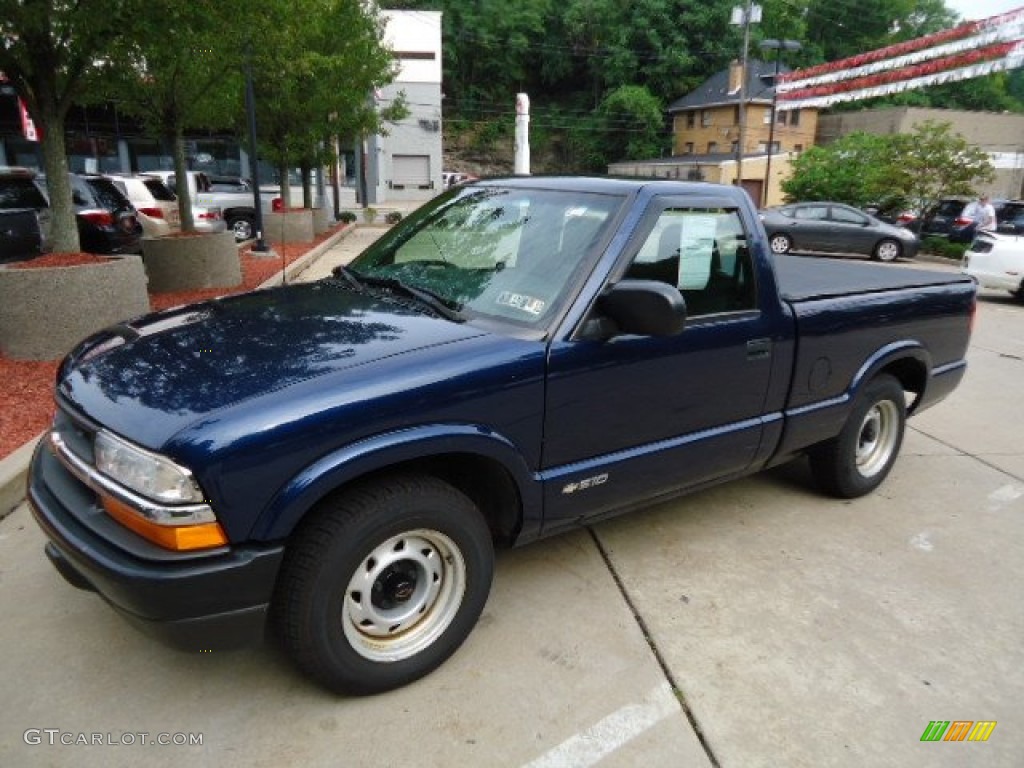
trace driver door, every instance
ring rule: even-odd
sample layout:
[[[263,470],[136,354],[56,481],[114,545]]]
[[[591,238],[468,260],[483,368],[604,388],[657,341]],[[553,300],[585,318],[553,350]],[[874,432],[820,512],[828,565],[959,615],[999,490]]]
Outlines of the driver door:
[[[660,280],[680,289],[688,308],[684,331],[671,338],[625,335],[606,340],[571,339],[553,343],[550,350],[542,463],[545,486],[545,532],[573,525],[631,503],[742,472],[752,463],[762,437],[762,414],[772,370],[772,320],[761,306],[742,215],[730,202],[686,199],[661,199],[647,215],[613,278]]]

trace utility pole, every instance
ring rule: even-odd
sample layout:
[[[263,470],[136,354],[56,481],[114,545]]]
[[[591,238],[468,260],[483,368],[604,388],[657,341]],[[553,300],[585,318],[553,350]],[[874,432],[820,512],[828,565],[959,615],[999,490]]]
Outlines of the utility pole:
[[[774,74],[771,78],[771,85],[773,90],[770,114],[770,122],[767,153],[766,167],[763,186],[761,205],[768,206],[769,190],[771,179],[771,166],[777,115],[778,87],[781,55],[783,51],[799,51],[802,46],[798,41],[790,40],[766,39],[761,42],[761,49],[776,51]],[[767,81],[767,76],[762,75],[762,81]]]
[[[527,93],[518,93],[516,97],[515,146],[514,173],[518,175],[530,175],[531,169],[530,145],[529,141],[530,101]]]
[[[748,53],[750,38],[750,24],[760,22],[762,11],[761,6],[752,4],[752,0],[746,0],[745,7],[733,7],[731,19],[731,24],[736,25],[743,24],[743,41],[741,55],[740,85],[738,111],[738,137],[736,157],[736,184],[742,188],[743,176],[742,166],[746,133],[746,115],[747,85]]]

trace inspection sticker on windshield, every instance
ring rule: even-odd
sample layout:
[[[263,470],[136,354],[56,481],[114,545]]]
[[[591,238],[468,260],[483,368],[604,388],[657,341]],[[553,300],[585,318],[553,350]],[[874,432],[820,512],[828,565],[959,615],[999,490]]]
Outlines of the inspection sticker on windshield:
[[[500,305],[508,306],[528,313],[534,316],[539,316],[545,308],[546,302],[542,300],[528,296],[508,291],[503,291],[497,297],[496,302]]]

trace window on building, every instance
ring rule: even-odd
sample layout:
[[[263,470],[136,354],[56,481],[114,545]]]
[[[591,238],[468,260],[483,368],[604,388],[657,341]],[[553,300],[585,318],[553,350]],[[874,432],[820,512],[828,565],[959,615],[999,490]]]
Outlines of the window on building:
[[[773,154],[780,152],[780,142],[774,140],[771,144],[771,151]],[[759,151],[764,152],[768,152],[768,142],[763,141],[758,144]]]
[[[708,127],[713,124],[712,115],[712,111],[705,109],[701,111],[701,123],[702,127]]]
[[[707,148],[707,152],[710,154],[716,153],[718,150],[718,145],[716,141],[708,142]]]
[[[738,140],[734,140],[733,142],[732,140],[730,147],[730,151],[735,154],[738,150],[739,143]]]
[[[800,109],[795,109],[788,112],[790,113],[789,121],[791,126],[798,126],[800,123]]]
[[[740,110],[739,105],[735,105],[733,109],[733,123],[738,126],[740,122]]]
[[[694,142],[686,142],[684,145],[684,154],[693,154],[694,150]]]
[[[764,125],[770,125],[771,119],[771,109],[766,109],[763,115],[762,121]]]
[[[696,111],[690,111],[686,113],[686,126],[688,129],[692,129],[695,127],[696,117]]]
[[[777,125],[787,125],[787,119],[788,111],[777,111]]]
[[[798,153],[803,151],[803,144],[798,143],[794,145],[794,151]]]

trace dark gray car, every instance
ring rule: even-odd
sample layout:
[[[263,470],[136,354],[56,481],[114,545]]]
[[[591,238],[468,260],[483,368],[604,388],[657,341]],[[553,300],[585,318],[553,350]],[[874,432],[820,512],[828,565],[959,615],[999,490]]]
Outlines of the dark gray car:
[[[772,252],[779,254],[795,251],[809,251],[862,254],[881,261],[889,262],[901,257],[912,258],[917,252],[920,242],[914,233],[902,227],[891,225],[848,205],[830,202],[802,202],[762,210],[760,215],[768,235]]]

